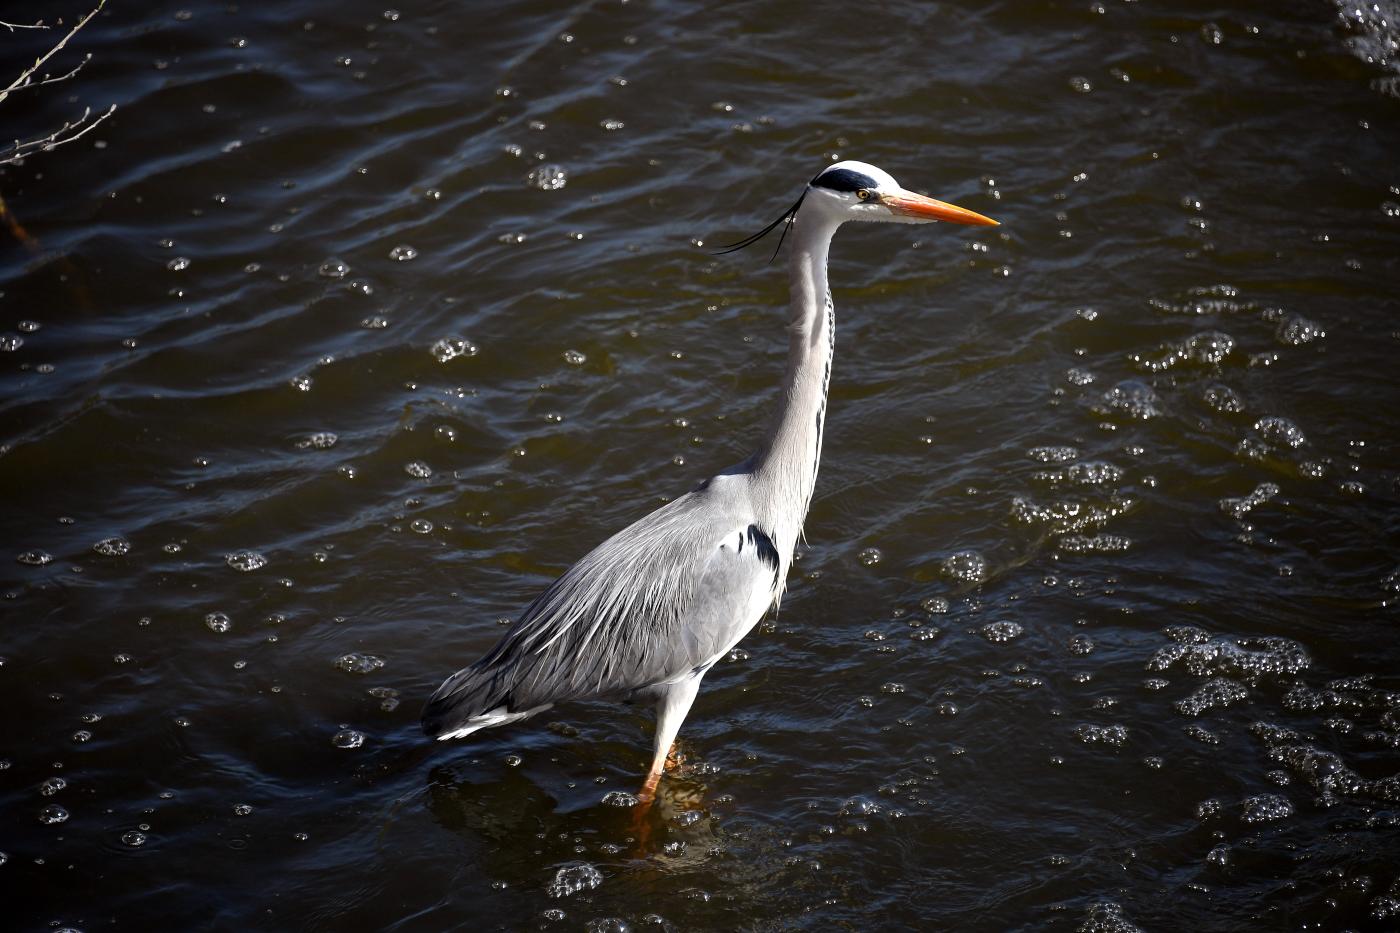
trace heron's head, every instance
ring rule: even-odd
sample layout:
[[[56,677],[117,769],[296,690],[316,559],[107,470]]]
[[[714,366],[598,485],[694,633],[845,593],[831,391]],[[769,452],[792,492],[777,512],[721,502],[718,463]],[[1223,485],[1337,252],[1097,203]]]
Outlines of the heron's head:
[[[906,223],[926,223],[938,221],[970,225],[999,225],[996,221],[970,210],[930,198],[904,189],[888,173],[871,164],[855,161],[842,161],[827,167],[810,181],[803,198],[811,197],[813,205],[821,205],[825,212],[834,214],[842,220]]]
[[[996,226],[998,222],[975,212],[904,189],[887,173],[875,166],[857,161],[842,161],[826,167],[811,180],[797,201],[776,220],[759,232],[719,251],[730,252],[757,242],[778,226],[796,220],[801,208],[803,218],[813,215],[833,227],[850,220],[898,223],[928,223],[938,221],[969,225]]]

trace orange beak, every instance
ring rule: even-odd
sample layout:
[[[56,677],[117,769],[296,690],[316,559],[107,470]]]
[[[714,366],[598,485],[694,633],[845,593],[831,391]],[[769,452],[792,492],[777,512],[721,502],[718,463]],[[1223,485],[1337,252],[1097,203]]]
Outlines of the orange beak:
[[[880,202],[895,214],[923,219],[968,225],[998,226],[999,222],[970,210],[907,191],[901,191],[896,194],[883,196]]]

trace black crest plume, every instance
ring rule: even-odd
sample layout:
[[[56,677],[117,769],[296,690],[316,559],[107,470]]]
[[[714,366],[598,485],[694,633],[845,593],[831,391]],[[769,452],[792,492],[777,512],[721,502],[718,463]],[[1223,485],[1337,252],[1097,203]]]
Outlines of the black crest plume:
[[[785,225],[773,254],[770,258],[769,263],[776,257],[791,225],[790,221],[794,218],[805,197],[806,189],[803,193],[791,207],[759,232],[716,251],[714,255],[722,255],[739,250],[758,242],[779,225]]]

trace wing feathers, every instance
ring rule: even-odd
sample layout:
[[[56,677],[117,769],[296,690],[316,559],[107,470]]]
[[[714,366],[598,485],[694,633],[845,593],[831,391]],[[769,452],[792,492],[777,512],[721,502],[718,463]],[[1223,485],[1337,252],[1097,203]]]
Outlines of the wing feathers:
[[[643,689],[712,662],[754,625],[779,592],[781,560],[771,537],[754,522],[738,519],[705,487],[674,500],[610,538],[575,564],[544,591],[484,658],[449,678],[431,700],[422,720],[426,732],[443,735],[485,718],[502,723],[504,717],[564,700]]]

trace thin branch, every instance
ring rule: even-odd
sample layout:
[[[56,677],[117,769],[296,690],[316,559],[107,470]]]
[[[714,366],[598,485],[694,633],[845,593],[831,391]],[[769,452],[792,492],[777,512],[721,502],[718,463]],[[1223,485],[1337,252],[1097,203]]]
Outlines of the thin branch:
[[[11,33],[18,29],[48,29],[50,27],[41,21],[31,24],[16,24],[0,21],[0,25],[8,29]]]
[[[59,76],[51,76],[47,74],[40,80],[27,82],[14,90],[21,90],[40,87],[49,84],[59,83],[75,76],[91,60],[92,56],[89,52],[80,63],[67,73]]]
[[[10,92],[30,84],[34,73],[50,58],[64,47],[68,41],[92,19],[105,5],[106,0],[98,0],[97,6],[85,16],[55,45],[48,52],[38,59],[6,88],[0,92],[0,102],[4,101]]]
[[[65,122],[63,126],[49,135],[25,141],[15,140],[13,147],[8,152],[0,153],[0,165],[15,164],[21,162],[30,154],[36,151],[48,151],[62,145],[76,141],[112,115],[116,108],[114,103],[108,110],[89,122],[90,108],[86,108],[83,114],[75,121]]]

